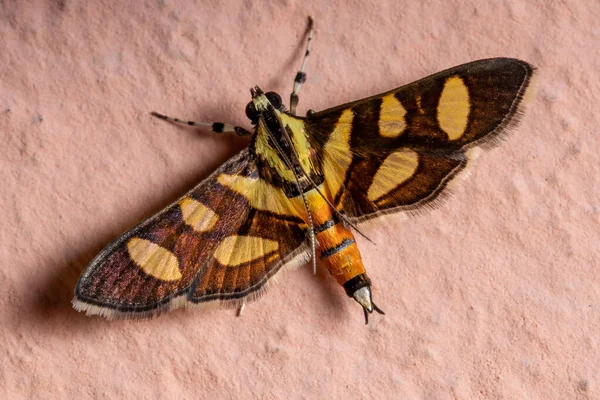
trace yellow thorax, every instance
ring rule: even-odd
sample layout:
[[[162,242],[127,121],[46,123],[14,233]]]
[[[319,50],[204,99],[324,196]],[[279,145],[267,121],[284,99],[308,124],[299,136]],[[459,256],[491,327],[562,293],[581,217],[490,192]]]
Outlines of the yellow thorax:
[[[276,110],[275,112],[282,122],[283,126],[291,136],[293,146],[298,154],[300,163],[304,171],[309,175],[313,169],[310,157],[310,147],[304,122],[302,120]],[[259,122],[255,144],[255,151],[264,158],[272,168],[274,168],[281,177],[290,182],[294,182],[294,176],[291,170],[285,164],[283,160],[278,154],[277,150],[269,144],[268,137],[262,122]]]

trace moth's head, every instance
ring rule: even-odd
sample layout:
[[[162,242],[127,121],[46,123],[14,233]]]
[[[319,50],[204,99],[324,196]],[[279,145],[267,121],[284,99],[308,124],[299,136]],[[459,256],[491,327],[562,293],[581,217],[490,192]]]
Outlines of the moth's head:
[[[274,113],[284,110],[284,106],[280,95],[275,92],[271,92],[263,93],[261,89],[257,86],[251,89],[252,100],[247,104],[245,112],[247,117],[250,119],[253,124],[257,123],[259,118],[262,113]]]

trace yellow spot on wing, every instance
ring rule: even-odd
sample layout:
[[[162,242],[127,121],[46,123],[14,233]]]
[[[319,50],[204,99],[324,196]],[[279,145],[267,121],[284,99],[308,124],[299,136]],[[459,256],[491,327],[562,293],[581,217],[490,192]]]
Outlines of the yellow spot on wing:
[[[278,250],[279,246],[278,242],[260,237],[252,236],[239,236],[235,235],[225,238],[219,245],[214,254],[216,260],[223,265],[231,267],[239,265],[264,258],[268,255]]]
[[[179,202],[184,222],[198,232],[205,232],[209,231],[214,227],[218,220],[218,215],[212,210],[200,202],[191,198],[185,197]]]
[[[466,130],[470,111],[470,101],[468,89],[462,79],[458,75],[447,79],[439,100],[437,108],[437,117],[439,126],[448,136],[449,140],[455,140],[460,139]]]
[[[267,182],[259,178],[253,178],[236,175],[221,174],[217,177],[218,182],[243,196],[249,202],[250,206],[258,210],[267,211],[282,215],[298,215],[296,208],[291,199],[288,199],[282,190],[273,186]]]
[[[394,189],[403,182],[412,177],[418,166],[418,154],[411,150],[403,149],[390,154],[384,161],[377,171],[369,188],[367,196],[370,201],[375,202],[382,197]]]
[[[332,196],[335,197],[344,182],[347,171],[352,161],[352,153],[350,147],[350,137],[354,115],[352,109],[345,109],[336,124],[333,131],[324,147],[323,172],[326,184]]]
[[[384,137],[393,138],[400,136],[404,131],[406,127],[406,123],[405,119],[406,111],[399,100],[392,93],[382,98],[380,109],[379,123],[378,121],[380,135]]]
[[[127,244],[129,254],[132,260],[147,274],[164,281],[175,281],[181,279],[182,275],[179,269],[179,264],[176,256],[170,251],[148,240],[137,238],[131,238]]]

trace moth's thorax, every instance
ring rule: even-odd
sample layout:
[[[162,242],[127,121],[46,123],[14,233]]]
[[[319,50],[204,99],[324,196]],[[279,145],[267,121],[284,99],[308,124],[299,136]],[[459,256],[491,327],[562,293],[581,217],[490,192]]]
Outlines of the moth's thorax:
[[[256,109],[261,114],[257,122],[256,134],[252,146],[259,161],[259,170],[261,178],[278,187],[282,187],[289,197],[294,197],[300,194],[298,190],[297,179],[303,192],[312,188],[311,183],[305,176],[309,176],[317,185],[322,182],[323,178],[317,166],[316,153],[311,146],[304,121],[274,108],[264,95],[259,95],[252,99]]]

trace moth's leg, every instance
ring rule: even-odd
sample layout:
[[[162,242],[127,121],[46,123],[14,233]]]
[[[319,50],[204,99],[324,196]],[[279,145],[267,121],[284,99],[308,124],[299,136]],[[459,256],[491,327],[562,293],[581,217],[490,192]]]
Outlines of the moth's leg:
[[[246,303],[243,303],[238,307],[237,312],[237,317],[241,317]]]
[[[298,103],[299,99],[297,94],[301,86],[306,80],[306,74],[304,71],[309,54],[310,54],[311,42],[313,38],[313,20],[310,15],[308,18],[308,37],[306,50],[301,67],[295,76],[293,90],[290,97],[290,114],[295,115],[296,111],[296,107]]]
[[[204,128],[209,129],[216,133],[234,132],[240,136],[247,136],[253,134],[244,128],[237,126],[226,124],[219,122],[210,123],[189,121],[185,121],[175,118],[160,114],[156,112],[151,112],[151,115],[160,119],[162,119],[172,123],[188,125],[189,126],[195,126]]]

